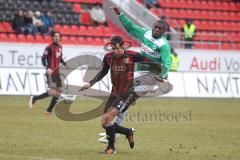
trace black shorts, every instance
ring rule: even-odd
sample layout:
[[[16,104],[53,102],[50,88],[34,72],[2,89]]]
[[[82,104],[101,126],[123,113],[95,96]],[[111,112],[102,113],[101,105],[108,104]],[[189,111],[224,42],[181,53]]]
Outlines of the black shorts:
[[[124,112],[135,102],[138,97],[134,92],[127,92],[125,93],[118,94],[112,93],[111,93],[109,97],[105,107],[104,112],[105,113],[107,112],[109,108],[113,107],[118,109],[119,111],[119,112],[123,113]]]
[[[50,76],[47,74],[46,73],[47,83],[49,88],[61,88],[62,87],[62,83],[61,79],[60,74],[53,74]]]

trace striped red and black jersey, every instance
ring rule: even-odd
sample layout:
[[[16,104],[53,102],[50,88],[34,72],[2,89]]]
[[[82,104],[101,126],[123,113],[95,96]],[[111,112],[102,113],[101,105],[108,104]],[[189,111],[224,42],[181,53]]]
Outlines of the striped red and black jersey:
[[[90,81],[91,86],[92,85],[99,81],[108,73],[109,69],[110,69],[111,78],[112,86],[112,92],[115,93],[121,93],[128,92],[130,87],[131,88],[133,84],[134,68],[135,67],[134,63],[137,62],[141,62],[146,61],[146,58],[145,58],[140,54],[134,51],[125,51],[125,53],[121,55],[117,55],[112,52],[107,53],[104,57],[101,71],[96,75],[94,79]]]
[[[65,63],[62,57],[62,46],[59,44],[51,43],[53,44],[51,44],[46,47],[42,57],[42,63],[44,67],[52,69],[54,74],[58,74],[59,72],[59,67],[60,63],[63,63],[65,66]]]

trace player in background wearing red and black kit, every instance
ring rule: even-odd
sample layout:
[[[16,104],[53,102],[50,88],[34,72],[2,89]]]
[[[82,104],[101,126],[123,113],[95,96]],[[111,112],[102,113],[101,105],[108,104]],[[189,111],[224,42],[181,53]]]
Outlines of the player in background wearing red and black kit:
[[[52,43],[47,46],[42,57],[42,63],[43,65],[46,69],[46,74],[47,82],[49,90],[45,92],[40,95],[36,96],[32,96],[30,97],[29,106],[31,108],[33,108],[34,103],[38,100],[51,96],[53,96],[50,104],[45,113],[46,114],[51,114],[52,111],[54,107],[57,102],[59,95],[60,97],[62,85],[60,76],[59,72],[59,68],[60,64],[61,63],[66,66],[66,64],[63,59],[62,56],[62,45],[60,44],[61,38],[61,34],[58,32],[54,32],[52,36]]]
[[[101,71],[95,76],[95,78],[81,88],[80,90],[84,90],[89,88],[102,79],[108,72],[110,70],[112,86],[112,90],[104,110],[104,114],[102,118],[102,126],[105,130],[108,138],[108,145],[104,152],[107,154],[111,154],[116,153],[114,145],[115,141],[115,133],[125,134],[130,146],[132,149],[134,147],[133,132],[131,128],[126,128],[117,124],[113,121],[117,114],[122,113],[126,111],[131,104],[135,101],[135,99],[139,97],[135,92],[129,90],[133,87],[134,65],[135,62],[142,62],[146,59],[138,53],[133,51],[125,50],[124,47],[124,41],[122,37],[118,36],[114,36],[110,39],[110,43],[113,51],[106,54],[104,57]],[[117,113],[116,115],[109,115],[110,111],[115,110],[115,108]],[[124,102],[129,102],[124,105],[121,104]]]

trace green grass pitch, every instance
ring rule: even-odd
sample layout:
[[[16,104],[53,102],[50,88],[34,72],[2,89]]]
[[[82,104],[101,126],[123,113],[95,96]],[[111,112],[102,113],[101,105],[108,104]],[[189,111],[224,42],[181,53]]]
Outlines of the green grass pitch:
[[[27,105],[28,103],[28,97],[20,96],[1,96],[0,101],[0,160],[100,160],[107,159],[150,160],[154,159],[159,160],[234,160],[240,160],[240,100],[234,99],[171,99],[167,98],[157,99],[140,99],[135,106],[131,107],[127,121],[124,126],[136,128],[135,139],[135,149],[130,149],[124,136],[120,137],[117,142],[116,146],[118,153],[115,155],[103,155],[98,152],[105,150],[106,145],[97,142],[98,137],[97,133],[103,131],[100,125],[100,118],[84,122],[68,122],[62,121],[53,116],[45,116],[43,113],[48,105],[50,99],[38,101],[34,109],[30,110]],[[95,107],[100,101],[88,98],[78,98],[70,110],[75,113],[83,112]]]

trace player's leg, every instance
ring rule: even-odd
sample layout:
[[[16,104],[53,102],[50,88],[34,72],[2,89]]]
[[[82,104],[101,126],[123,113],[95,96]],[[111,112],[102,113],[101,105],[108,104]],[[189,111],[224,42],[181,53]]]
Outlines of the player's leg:
[[[29,100],[29,108],[33,108],[36,101],[42,99],[43,99],[47,97],[49,97],[49,93],[47,92],[45,92],[41,94],[36,96],[31,96]]]
[[[52,111],[57,102],[58,99],[61,94],[62,90],[62,84],[61,79],[59,74],[55,75],[52,75],[52,83],[50,86],[52,86],[50,89],[49,91],[51,96],[52,95],[53,96],[49,105],[45,113],[46,114],[51,114]],[[56,86],[53,86],[51,85],[55,85]]]
[[[113,122],[119,125],[121,125],[126,117],[127,117],[128,113],[128,111],[127,111],[123,113],[119,113],[114,119]],[[105,132],[104,132],[97,134],[101,137],[97,140],[101,143],[108,143],[108,141],[107,136]],[[115,137],[115,141],[116,143],[116,139],[120,137],[120,134],[116,134]],[[132,130],[134,130],[133,127]]]
[[[39,95],[35,96],[31,96],[29,100],[29,108],[33,108],[36,101],[42,99],[43,99],[50,96],[50,93],[47,91]],[[51,81],[48,75],[46,74],[45,74],[47,82],[47,85],[50,86],[51,82]]]
[[[117,103],[119,104],[114,104],[118,110],[119,112],[119,114],[126,112],[131,105],[132,104],[134,103],[139,96],[136,95],[135,92],[131,91],[121,96],[121,100]],[[127,128],[120,125],[121,124],[114,123],[115,128],[115,132],[117,133],[124,134],[126,137],[129,143],[131,149],[132,147],[133,149],[134,145],[133,131],[135,131],[131,128]]]
[[[102,126],[105,130],[107,135],[108,141],[108,145],[106,149],[105,148],[105,153],[108,154],[112,154],[116,153],[115,148],[115,126],[113,122],[113,119],[117,116],[118,112],[117,108],[110,108],[109,111],[104,114],[102,118]]]

